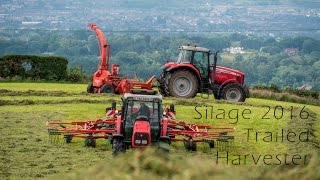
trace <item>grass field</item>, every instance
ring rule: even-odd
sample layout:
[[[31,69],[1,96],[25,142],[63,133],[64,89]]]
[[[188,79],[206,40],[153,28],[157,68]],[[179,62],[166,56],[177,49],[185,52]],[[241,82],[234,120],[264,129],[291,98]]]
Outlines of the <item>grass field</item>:
[[[164,104],[175,104],[178,119],[193,123],[206,124],[236,128],[235,147],[229,152],[230,160],[227,166],[223,160],[216,164],[217,149],[210,149],[206,144],[198,145],[198,152],[186,152],[181,143],[172,144],[170,152],[164,156],[152,149],[144,151],[130,150],[124,155],[114,158],[111,154],[111,145],[105,140],[97,140],[97,148],[85,148],[82,139],[76,139],[70,144],[64,144],[62,137],[59,143],[52,144],[48,142],[48,136],[45,122],[54,120],[69,121],[75,121],[92,120],[104,117],[105,108],[110,106],[111,98],[120,101],[120,96],[112,95],[94,95],[85,93],[86,85],[80,84],[28,83],[0,83],[0,179],[32,179],[36,178],[69,179],[134,179],[138,178],[147,179],[152,177],[156,179],[198,179],[212,177],[220,177],[228,179],[262,178],[260,177],[290,179],[299,177],[306,179],[320,178],[320,174],[313,169],[319,166],[320,119],[318,114],[320,107],[316,106],[252,98],[247,99],[245,103],[230,103],[222,101],[215,101],[212,96],[208,99],[202,99],[199,95],[195,99],[185,100],[170,98],[164,98]],[[279,137],[283,128],[286,135],[290,130],[298,135],[289,134],[289,139],[297,142],[274,142],[275,136]],[[308,142],[299,142],[299,134],[309,129],[310,132]],[[244,156],[248,154],[261,157],[257,164],[250,157],[244,165]],[[293,165],[292,156],[300,154],[302,160],[307,154],[306,163],[296,158],[294,162],[301,165]],[[265,161],[274,165],[266,165],[263,160],[264,155],[272,155],[273,159]],[[273,142],[264,142],[268,138],[265,132],[272,132]],[[234,160],[239,154],[241,158],[241,165],[233,165],[240,161]],[[284,154],[288,155],[288,164],[284,164]],[[249,143],[247,138],[248,129],[250,129]],[[275,155],[279,155],[280,163]],[[226,152],[220,152],[224,157]]]

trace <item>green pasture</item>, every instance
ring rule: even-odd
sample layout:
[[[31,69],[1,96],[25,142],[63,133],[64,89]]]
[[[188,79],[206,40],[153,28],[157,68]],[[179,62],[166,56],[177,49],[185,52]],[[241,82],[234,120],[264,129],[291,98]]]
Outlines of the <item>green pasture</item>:
[[[93,120],[105,117],[105,108],[110,106],[112,100],[120,101],[120,95],[98,95],[86,94],[86,84],[26,83],[0,83],[0,179],[6,178],[15,179],[54,178],[78,179],[82,177],[90,179],[84,172],[91,174],[98,174],[97,180],[107,176],[99,171],[105,166],[115,171],[119,171],[120,175],[113,172],[109,174],[112,179],[130,179],[142,177],[146,178],[154,176],[157,178],[188,179],[188,174],[196,179],[208,177],[222,177],[233,178],[238,176],[251,178],[260,177],[279,166],[266,166],[261,160],[256,166],[252,161],[245,165],[235,165],[215,164],[217,149],[210,149],[207,144],[198,144],[198,152],[185,152],[182,143],[175,143],[171,145],[170,153],[165,156],[168,166],[164,165],[160,157],[150,157],[145,153],[156,154],[153,150],[147,151],[129,150],[125,155],[115,158],[111,154],[111,146],[106,140],[98,139],[96,148],[86,148],[82,139],[74,139],[71,144],[65,144],[62,137],[55,143],[49,143],[46,125],[46,121],[78,121]],[[177,120],[182,120],[190,123],[207,124],[220,127],[232,127],[236,128],[235,139],[235,146],[230,152],[229,156],[249,154],[261,155],[268,154],[286,154],[299,153],[303,155],[318,152],[317,145],[320,140],[319,136],[320,126],[318,114],[320,107],[316,106],[252,98],[247,99],[245,103],[231,103],[223,101],[217,101],[212,97],[203,100],[199,95],[194,99],[183,100],[174,98],[164,98],[164,105],[175,104],[177,115]],[[280,133],[283,128],[286,133],[289,129],[301,133],[305,128],[312,129],[312,136],[310,142],[263,142],[265,132]],[[314,158],[319,159],[315,154],[307,166],[282,166],[284,172],[299,168],[293,172],[307,172],[309,167],[320,164],[312,164]],[[169,167],[175,168],[175,161],[186,169],[167,170],[172,173],[164,172],[162,177],[160,172]],[[252,134],[247,141],[247,129],[252,129]],[[309,172],[305,175],[315,176],[320,174],[317,172]],[[126,159],[142,163],[141,167],[133,162],[128,162]],[[304,119],[300,117],[300,112],[304,115],[309,114],[308,118]],[[258,141],[255,143],[255,132],[259,132]],[[124,168],[126,164],[130,165],[134,170]],[[190,161],[194,161],[197,166],[193,166]],[[121,169],[125,169],[125,173],[121,174]],[[275,178],[274,174],[270,174],[270,178]],[[140,157],[148,156],[141,161]],[[209,167],[214,169],[211,174]],[[251,167],[257,171],[251,172]],[[277,170],[273,172],[281,172]]]

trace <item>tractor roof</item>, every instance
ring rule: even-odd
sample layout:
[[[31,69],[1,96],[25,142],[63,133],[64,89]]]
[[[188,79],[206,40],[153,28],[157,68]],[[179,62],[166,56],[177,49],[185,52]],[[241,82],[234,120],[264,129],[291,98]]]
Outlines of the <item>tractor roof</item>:
[[[124,99],[131,99],[141,101],[154,101],[154,99],[161,100],[162,100],[162,95],[158,94],[157,95],[157,91],[149,90],[144,90],[138,89],[134,90],[134,89],[129,92],[131,93],[125,93],[124,95]]]
[[[148,101],[152,102],[155,100],[153,99],[162,100],[162,95],[158,94],[154,95],[136,94],[129,93],[125,93],[124,95],[124,99],[131,99],[139,101]]]
[[[210,49],[204,48],[205,47],[190,46],[180,46],[179,49],[182,50],[198,51],[203,52],[210,52]]]

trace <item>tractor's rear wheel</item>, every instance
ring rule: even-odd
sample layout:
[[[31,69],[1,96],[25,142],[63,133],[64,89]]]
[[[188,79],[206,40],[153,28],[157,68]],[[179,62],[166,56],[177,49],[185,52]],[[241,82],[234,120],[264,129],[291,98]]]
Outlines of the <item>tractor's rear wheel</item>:
[[[166,85],[167,75],[168,74],[164,72],[162,73],[161,74],[158,80],[158,88],[161,95],[165,97],[168,96],[169,96],[168,87]]]
[[[120,153],[125,151],[124,143],[123,140],[119,139],[113,139],[112,149],[112,153],[114,156],[119,154]]]
[[[221,96],[222,98],[228,101],[235,102],[244,102],[246,97],[245,94],[245,92],[242,86],[238,84],[232,83],[227,85],[222,89]]]
[[[168,84],[167,84],[170,95],[175,97],[186,98],[191,98],[195,97],[198,91],[198,83],[197,78],[189,71],[182,70],[174,72],[168,81]]]
[[[87,93],[93,93],[94,92],[94,88],[92,83],[89,83],[87,87]]]

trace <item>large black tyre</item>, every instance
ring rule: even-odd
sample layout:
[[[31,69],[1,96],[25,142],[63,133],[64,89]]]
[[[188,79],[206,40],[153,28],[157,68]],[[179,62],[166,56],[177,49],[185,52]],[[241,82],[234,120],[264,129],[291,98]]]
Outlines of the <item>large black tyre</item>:
[[[94,89],[93,84],[91,83],[89,83],[87,87],[87,93],[93,93]]]
[[[183,70],[179,70],[175,72],[174,72],[168,80],[166,85],[167,85],[169,92],[170,95],[175,97],[186,98],[191,98],[195,97],[198,91],[198,81],[196,77],[189,71]]]
[[[122,139],[113,139],[112,150],[112,155],[115,156],[119,154],[120,153],[124,152],[125,150],[124,143]]]
[[[222,89],[221,96],[221,98],[227,100],[227,101],[236,102],[244,102],[246,98],[245,92],[242,86],[238,84],[232,83],[231,83],[227,85]]]
[[[158,80],[158,88],[161,95],[165,97],[169,96],[169,94],[166,84],[167,77],[167,73],[163,72],[163,74],[162,72]]]
[[[221,99],[219,95],[217,94],[213,94],[215,99],[218,100],[220,100]]]
[[[102,86],[100,90],[100,93],[109,93],[114,94],[114,88],[110,85],[106,85],[106,84]]]

